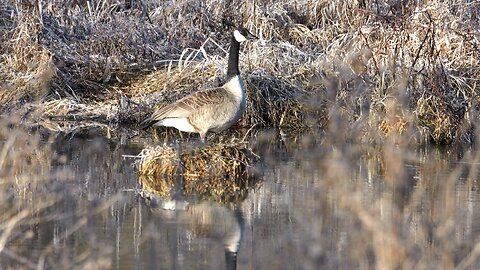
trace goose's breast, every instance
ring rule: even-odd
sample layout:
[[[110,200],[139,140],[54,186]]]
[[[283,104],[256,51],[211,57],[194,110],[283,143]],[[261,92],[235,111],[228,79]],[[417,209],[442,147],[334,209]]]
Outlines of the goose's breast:
[[[218,106],[214,114],[213,118],[215,120],[210,129],[215,132],[219,132],[224,130],[230,127],[236,123],[242,116],[246,108],[246,104],[245,100],[231,99],[229,103],[222,104],[226,106]]]

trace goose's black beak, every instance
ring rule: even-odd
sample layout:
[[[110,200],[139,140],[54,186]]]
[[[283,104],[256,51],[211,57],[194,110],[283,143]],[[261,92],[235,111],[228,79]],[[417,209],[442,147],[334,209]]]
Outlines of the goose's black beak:
[[[246,38],[249,40],[253,40],[258,39],[258,37],[249,32],[248,33]]]

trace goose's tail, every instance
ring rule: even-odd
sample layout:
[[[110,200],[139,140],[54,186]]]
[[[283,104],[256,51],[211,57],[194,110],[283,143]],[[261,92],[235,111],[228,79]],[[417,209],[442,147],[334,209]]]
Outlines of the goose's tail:
[[[149,118],[144,119],[139,125],[140,128],[144,130],[149,128],[149,127],[153,126],[154,122],[155,121],[152,121],[151,117],[147,117]]]

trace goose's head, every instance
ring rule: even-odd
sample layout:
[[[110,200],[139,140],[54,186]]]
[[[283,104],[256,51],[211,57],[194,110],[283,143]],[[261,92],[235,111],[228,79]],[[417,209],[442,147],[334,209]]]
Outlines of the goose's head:
[[[249,40],[257,39],[257,37],[248,31],[246,28],[240,27],[233,32],[233,35],[236,40],[236,41],[240,43],[244,41]]]

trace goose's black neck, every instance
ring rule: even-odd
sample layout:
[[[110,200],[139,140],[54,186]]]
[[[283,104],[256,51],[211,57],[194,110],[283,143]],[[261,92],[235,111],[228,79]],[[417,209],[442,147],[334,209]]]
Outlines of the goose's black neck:
[[[239,61],[239,55],[240,43],[236,40],[234,36],[232,34],[229,55],[228,65],[227,76],[227,81],[233,77],[239,75],[239,69],[238,65]]]
[[[225,251],[226,267],[225,269],[230,270],[236,270],[237,268],[237,252],[235,252]]]

